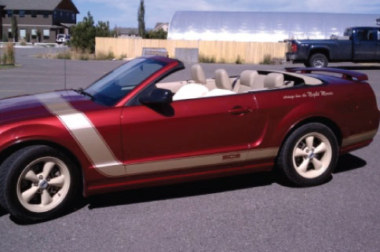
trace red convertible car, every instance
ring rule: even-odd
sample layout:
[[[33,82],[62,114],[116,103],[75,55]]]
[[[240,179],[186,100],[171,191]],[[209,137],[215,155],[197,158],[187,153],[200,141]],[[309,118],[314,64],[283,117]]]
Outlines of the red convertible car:
[[[367,81],[367,75],[355,72],[333,69],[314,69],[310,68],[288,69],[284,72],[246,70],[236,77],[230,77],[223,68],[215,71],[215,79],[206,79],[200,64],[191,67],[192,81],[165,82],[165,77],[174,72],[185,68],[180,61],[162,57],[137,58],[125,64],[100,79],[86,89],[59,91],[4,99],[0,101],[0,205],[16,218],[25,221],[40,221],[53,218],[68,209],[74,198],[80,191],[85,196],[139,187],[150,186],[253,172],[279,169],[288,180],[298,186],[309,186],[321,184],[330,177],[340,154],[369,145],[376,134],[379,126],[379,113],[374,93]]]

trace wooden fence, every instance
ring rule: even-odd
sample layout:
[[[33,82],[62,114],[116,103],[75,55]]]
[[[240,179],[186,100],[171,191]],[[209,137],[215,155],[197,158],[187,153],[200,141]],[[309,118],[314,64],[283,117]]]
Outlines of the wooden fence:
[[[273,43],[269,42],[265,43],[259,42],[240,42],[218,41],[197,41],[175,40],[156,40],[132,38],[96,38],[96,54],[101,53],[107,54],[112,51],[117,58],[121,57],[122,55],[128,58],[134,58],[142,55],[143,48],[166,48],[169,54],[169,57],[175,57],[175,48],[198,48],[200,57],[214,58],[216,62],[235,63],[238,57],[245,63],[257,64],[263,61],[265,56],[269,55],[273,58],[284,58],[287,50],[287,46],[286,43]]]

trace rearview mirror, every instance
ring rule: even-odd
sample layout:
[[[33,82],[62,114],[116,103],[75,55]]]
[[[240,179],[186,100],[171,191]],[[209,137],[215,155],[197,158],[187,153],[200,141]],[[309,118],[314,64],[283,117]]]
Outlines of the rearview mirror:
[[[158,89],[154,89],[150,94],[150,95],[142,97],[139,99],[140,103],[144,104],[145,105],[151,105],[164,104],[168,104],[172,103],[172,100],[173,94],[170,90],[157,88]]]

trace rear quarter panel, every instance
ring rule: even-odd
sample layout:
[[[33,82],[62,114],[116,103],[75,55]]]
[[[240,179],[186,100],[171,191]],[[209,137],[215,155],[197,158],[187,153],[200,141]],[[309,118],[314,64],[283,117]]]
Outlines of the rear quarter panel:
[[[295,127],[306,120],[321,118],[326,119],[332,122],[339,128],[341,139],[339,139],[341,144],[343,139],[353,135],[377,129],[379,121],[379,114],[376,105],[376,101],[371,88],[367,83],[363,83],[347,81],[336,77],[325,77],[324,81],[331,83],[317,86],[310,86],[296,87],[288,89],[281,89],[269,91],[263,91],[256,94],[258,106],[258,119],[267,125],[266,132],[261,145],[265,147],[280,147],[288,134]]]

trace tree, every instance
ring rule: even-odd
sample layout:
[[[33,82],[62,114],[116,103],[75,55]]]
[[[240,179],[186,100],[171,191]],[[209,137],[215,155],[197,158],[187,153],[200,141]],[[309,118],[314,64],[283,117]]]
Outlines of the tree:
[[[70,44],[74,47],[83,51],[88,50],[93,53],[95,49],[95,43],[96,29],[95,29],[93,17],[89,11],[87,14],[88,15],[83,18],[83,20],[76,25],[72,27],[71,26],[71,31],[72,39],[70,40]]]
[[[72,38],[70,41],[70,45],[82,51],[88,51],[92,54],[95,50],[95,37],[111,37],[112,35],[109,26],[109,22],[98,21],[98,23],[95,27],[93,17],[89,11],[87,15],[83,20],[76,25],[71,28],[71,32]]]
[[[145,36],[145,11],[144,0],[140,0],[140,5],[138,11],[138,33],[143,39]]]
[[[148,39],[167,39],[167,34],[169,34],[165,31],[161,29],[157,31],[154,31],[152,30],[147,33],[145,37]]]
[[[110,27],[109,26],[109,22],[107,21],[108,22],[99,21],[96,27],[96,37],[110,37],[111,35]]]
[[[17,20],[15,15],[12,15],[11,23],[11,27],[12,33],[13,42],[17,42],[18,40],[18,25]]]

